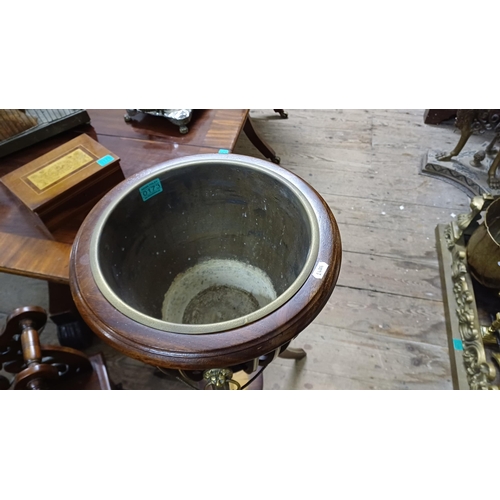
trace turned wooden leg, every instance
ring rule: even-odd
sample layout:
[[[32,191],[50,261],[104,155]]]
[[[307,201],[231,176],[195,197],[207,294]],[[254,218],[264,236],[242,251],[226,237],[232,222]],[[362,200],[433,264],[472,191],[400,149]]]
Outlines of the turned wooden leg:
[[[278,164],[280,163],[280,159],[275,152],[267,143],[257,132],[254,128],[250,116],[248,116],[243,129],[248,138],[252,143],[265,157],[269,159],[274,163]]]
[[[94,337],[93,333],[83,320],[80,315],[72,298],[69,285],[49,282],[49,309],[50,319],[56,324],[59,343],[63,346],[78,349],[85,349],[91,345]]]
[[[279,357],[285,359],[291,359],[300,360],[304,358],[307,354],[305,350],[300,348],[299,349],[293,348],[287,348],[286,350],[279,354]]]
[[[286,119],[288,118],[288,113],[283,109],[273,109],[273,111],[280,114],[281,118]]]

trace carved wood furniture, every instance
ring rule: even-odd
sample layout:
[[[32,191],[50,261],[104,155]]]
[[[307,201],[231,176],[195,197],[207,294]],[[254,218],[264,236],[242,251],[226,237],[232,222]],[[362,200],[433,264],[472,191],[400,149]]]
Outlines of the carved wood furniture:
[[[320,312],[334,289],[341,263],[341,242],[337,224],[328,206],[315,190],[300,178],[272,163],[240,155],[217,154],[192,156],[166,162],[130,177],[107,194],[95,207],[80,227],[73,246],[70,265],[70,282],[75,302],[86,323],[104,340],[126,355],[167,370],[177,370],[193,383],[204,379],[212,388],[226,388],[235,382],[231,375],[237,371],[256,372],[285,351],[288,345]],[[305,353],[289,351],[284,356],[299,358]],[[238,298],[236,305],[230,301],[236,294]]]
[[[1,374],[0,379],[0,389],[28,389],[32,390],[45,389],[112,389],[103,357],[99,354],[89,358],[81,352],[71,348],[51,345],[41,345],[39,338],[47,319],[47,314],[44,309],[34,306],[17,308],[8,317],[4,330],[0,335],[0,368],[7,373],[14,374],[12,381]]]
[[[88,110],[92,124],[79,127],[0,159],[0,178],[82,133],[86,133],[121,158],[121,167],[126,178],[166,160],[199,153],[216,153],[220,150],[232,151],[240,134],[249,118],[249,110],[194,110],[189,134],[181,135],[175,126],[159,118],[146,115],[132,124],[124,123],[122,110]],[[65,270],[67,266],[64,255],[68,254],[72,243],[83,218],[67,221],[55,231],[49,234],[41,222],[0,183],[0,271],[13,273],[59,283],[69,284],[69,276]],[[17,248],[24,247],[24,252],[15,255],[8,250],[13,245]],[[271,159],[274,153],[269,149],[266,154]],[[51,259],[52,248],[56,261]]]
[[[231,152],[246,123],[248,132],[251,126],[248,109],[236,110],[194,110],[188,134],[182,135],[176,126],[159,117],[144,115],[130,123],[125,123],[122,110],[87,110],[91,120],[90,125],[83,125],[0,159],[0,177],[5,175],[83,133],[87,134],[119,157],[123,174],[127,177],[166,160],[201,153],[216,153],[220,150]],[[0,183],[0,271],[47,280],[49,284],[51,318],[57,323],[66,327],[68,337],[77,336],[82,325],[70,296],[68,268],[71,246],[85,214],[66,220],[50,233],[39,219]],[[277,155],[262,139],[257,146],[270,160]]]
[[[50,231],[54,231],[65,220],[86,215],[92,207],[106,192],[124,179],[117,156],[86,134],[82,134],[19,168],[0,178],[1,182],[26,206],[41,219],[44,226]]]

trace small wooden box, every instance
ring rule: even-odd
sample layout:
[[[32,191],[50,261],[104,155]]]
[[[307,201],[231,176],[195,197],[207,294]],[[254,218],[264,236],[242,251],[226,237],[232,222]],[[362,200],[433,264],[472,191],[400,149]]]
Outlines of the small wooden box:
[[[83,134],[29,163],[2,177],[0,181],[33,212],[38,215],[48,229],[53,230],[67,219],[83,212],[88,213],[98,200],[112,188],[124,179],[119,163],[118,157],[86,134]]]

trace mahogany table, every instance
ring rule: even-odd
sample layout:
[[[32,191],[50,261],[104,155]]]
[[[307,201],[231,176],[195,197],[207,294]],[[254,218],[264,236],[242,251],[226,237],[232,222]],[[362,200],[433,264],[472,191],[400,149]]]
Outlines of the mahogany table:
[[[240,134],[244,130],[255,146],[270,160],[279,163],[279,158],[254,129],[249,116],[249,110],[244,109],[232,110],[194,110],[188,133],[184,135],[179,132],[179,128],[163,118],[143,114],[126,123],[124,119],[125,110],[88,110],[91,122],[0,159],[0,177],[55,148],[82,133],[86,133],[121,158],[121,168],[126,177],[164,161],[187,155],[206,153],[216,153],[223,149],[231,153]],[[49,283],[50,313],[53,320],[57,315],[64,314],[64,322],[68,321],[68,315],[77,314],[69,290],[69,257],[72,243],[84,216],[66,222],[50,234],[35,215],[16,198],[0,182],[0,271],[45,280]]]

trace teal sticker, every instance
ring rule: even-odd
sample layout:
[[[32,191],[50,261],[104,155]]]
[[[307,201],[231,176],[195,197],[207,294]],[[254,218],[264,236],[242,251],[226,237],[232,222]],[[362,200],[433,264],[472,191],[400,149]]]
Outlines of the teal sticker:
[[[114,159],[111,155],[107,155],[101,158],[96,161],[99,166],[103,167],[111,163]]]
[[[221,149],[217,152],[220,154],[229,154],[229,150],[225,149]]]
[[[458,351],[463,351],[463,344],[462,340],[458,339],[453,339],[453,341],[454,349]]]
[[[143,202],[158,194],[163,191],[161,183],[159,179],[157,178],[141,187],[139,188]]]

